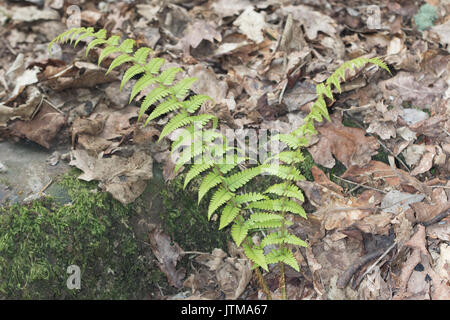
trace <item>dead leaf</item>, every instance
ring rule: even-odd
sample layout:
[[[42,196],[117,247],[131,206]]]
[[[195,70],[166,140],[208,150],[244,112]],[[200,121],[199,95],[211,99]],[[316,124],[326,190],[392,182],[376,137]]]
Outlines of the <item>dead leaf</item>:
[[[24,138],[26,138],[39,144],[48,149],[50,148],[52,142],[65,124],[65,120],[64,115],[58,112],[45,101],[43,101],[38,113],[36,115],[32,120],[26,121],[19,120],[11,124],[10,128],[12,134]]]
[[[311,7],[302,5],[295,6],[291,5],[281,7],[281,13],[286,16],[291,13],[294,19],[298,21],[304,26],[306,35],[309,39],[313,40],[317,38],[319,32],[322,32],[331,36],[335,36],[336,32],[336,22],[330,17],[312,9]]]
[[[218,0],[213,3],[212,8],[219,16],[224,17],[232,16],[247,8],[248,7],[252,7],[252,4],[247,0]]]
[[[99,187],[111,193],[113,197],[124,204],[128,204],[134,201],[144,192],[146,185],[146,181],[152,177],[152,165],[153,161],[151,157],[144,152],[136,149],[130,157],[121,157],[113,155],[109,158],[97,158],[90,156],[86,150],[73,150],[72,155],[73,159],[70,164],[84,171],[78,178],[86,181],[99,180],[100,182]]]
[[[233,23],[233,24],[238,26],[240,31],[247,36],[247,38],[257,43],[261,43],[264,39],[263,32],[262,32],[266,25],[265,20],[265,16],[264,12],[260,13],[256,12],[251,7],[247,7],[244,11]]]
[[[346,127],[342,125],[341,120],[339,116],[332,116],[332,122],[328,122],[316,130],[321,134],[319,142],[308,149],[313,157],[316,163],[320,164],[328,168],[332,168],[335,163],[331,155],[333,155],[348,168],[354,165],[362,167],[371,161],[371,156],[375,155],[379,147],[377,140],[371,136],[366,138],[364,130],[357,128]]]
[[[187,52],[190,47],[197,48],[202,40],[206,40],[212,43],[216,40],[219,42],[222,41],[222,37],[219,31],[217,31],[217,25],[213,22],[208,22],[204,20],[198,20],[189,25],[185,32],[185,36],[182,40],[185,44]]]
[[[149,233],[149,237],[153,252],[157,259],[158,260],[160,269],[165,273],[168,279],[170,285],[180,288],[184,285],[182,281],[185,276],[185,269],[181,268],[177,270],[176,267],[178,261],[182,259],[184,255],[183,249],[176,243],[172,242],[169,236],[165,234],[162,230],[158,228]]]

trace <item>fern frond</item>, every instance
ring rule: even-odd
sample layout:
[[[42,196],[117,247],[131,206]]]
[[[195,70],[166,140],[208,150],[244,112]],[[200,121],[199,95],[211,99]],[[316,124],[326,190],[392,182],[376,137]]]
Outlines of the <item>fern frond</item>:
[[[303,208],[297,203],[291,200],[285,199],[271,199],[269,200],[263,200],[251,203],[247,205],[247,208],[252,208],[269,211],[291,212],[292,213],[297,214],[305,218],[306,218],[306,214]]]
[[[149,61],[147,65],[145,67],[146,71],[147,71],[150,73],[155,75],[160,73],[159,72],[161,67],[165,62],[166,61],[162,58],[153,58],[153,59]]]
[[[222,182],[222,178],[218,173],[214,172],[211,172],[207,175],[206,175],[201,184],[198,191],[198,204],[207,192],[218,185]]]
[[[208,219],[210,219],[213,213],[221,206],[228,201],[233,197],[233,194],[225,188],[224,187],[220,187],[213,195],[209,204],[208,213]]]
[[[155,119],[166,113],[175,111],[182,107],[182,105],[177,99],[173,98],[170,98],[160,103],[152,112],[149,116],[146,121],[146,124],[150,121]]]
[[[260,167],[252,167],[254,168],[249,168],[230,176],[224,179],[228,187],[231,191],[234,191],[240,188],[252,179],[260,174],[261,170]]]
[[[108,74],[114,69],[125,63],[129,62],[134,60],[135,59],[127,54],[122,54],[113,60],[113,61],[110,65],[106,73],[107,74]]]
[[[171,85],[175,78],[176,74],[183,71],[181,68],[176,67],[172,67],[165,70],[160,74],[159,79],[160,82],[165,85]]]
[[[190,169],[187,174],[185,178],[184,185],[184,189],[188,185],[191,180],[198,176],[203,172],[213,167],[214,163],[214,162],[210,160],[210,161],[204,163],[198,164],[194,164]]]
[[[183,105],[187,112],[192,113],[193,113],[202,105],[207,101],[209,100],[212,101],[212,100],[209,96],[203,95],[195,95],[190,98],[190,99],[183,102]]]
[[[240,219],[237,219],[234,223],[231,230],[231,234],[234,241],[238,247],[240,246],[243,241],[247,236],[249,231],[247,225],[243,223]]]
[[[224,208],[221,215],[220,220],[219,230],[220,230],[224,228],[234,221],[234,220],[238,215],[241,209],[233,204],[234,203],[229,202]]]
[[[251,193],[247,193],[238,195],[235,196],[234,201],[235,203],[240,204],[247,202],[253,202],[261,200],[268,199],[268,197],[260,193],[254,192],[249,192]]]
[[[305,180],[305,178],[300,172],[297,168],[292,168],[288,166],[275,164],[264,164],[260,166],[262,172],[272,175],[276,176],[284,180],[289,180],[298,181]]]
[[[156,102],[166,97],[170,94],[170,89],[169,89],[165,87],[158,87],[154,89],[145,97],[145,98],[141,105],[139,114],[138,119],[139,120],[148,108]],[[176,100],[170,99],[171,103],[173,103],[173,105],[176,105],[178,101]]]
[[[139,79],[135,84],[132,89],[129,100],[129,103],[142,91],[147,87],[158,82],[157,78],[156,78],[151,74],[147,73]]]
[[[126,70],[125,74],[123,76],[120,87],[120,90],[122,90],[126,83],[132,78],[137,75],[145,72],[145,68],[139,65],[134,65],[132,66]],[[132,100],[131,98],[130,102]]]
[[[286,185],[285,183],[279,183],[281,184],[276,184],[271,186],[264,191],[264,193],[268,193],[275,194],[279,196],[290,197],[295,198],[303,202],[304,201],[304,197],[302,193],[299,188],[295,185],[291,184]]]
[[[171,87],[171,92],[176,98],[181,99],[185,97],[189,91],[194,82],[198,80],[199,79],[192,77],[194,78],[187,78],[183,79]]]
[[[258,266],[262,267],[265,271],[268,271],[268,267],[265,256],[264,255],[264,251],[261,249],[253,246],[253,247],[249,246],[248,244],[244,243],[243,246],[242,246],[246,255],[249,259],[250,260]]]
[[[268,159],[267,160],[266,162],[269,162],[273,160],[273,159],[277,159],[287,164],[298,163],[304,162],[304,157],[302,153],[298,150],[294,151],[284,151],[279,153]]]
[[[299,266],[297,261],[293,255],[291,251],[286,248],[281,248],[283,249],[275,249],[270,252],[265,256],[267,264],[271,264],[281,262],[287,265],[288,265],[298,272],[299,270]]]
[[[271,139],[275,141],[277,140],[282,142],[289,146],[292,149],[296,149],[301,147],[302,145],[302,140],[298,137],[294,135],[290,134],[277,134]]]
[[[305,247],[307,246],[306,242],[302,240],[296,236],[292,234],[284,234],[280,231],[276,232],[273,232],[267,235],[262,239],[261,243],[261,247],[267,247],[265,246],[284,244],[290,244]]]
[[[143,65],[145,64],[149,55],[152,51],[152,49],[151,48],[143,47],[141,48],[139,48],[134,54],[133,58],[136,63],[142,66]]]

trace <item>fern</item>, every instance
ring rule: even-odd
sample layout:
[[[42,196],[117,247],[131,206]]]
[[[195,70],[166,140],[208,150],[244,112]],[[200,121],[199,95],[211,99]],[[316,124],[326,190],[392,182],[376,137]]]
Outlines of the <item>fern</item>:
[[[98,60],[99,65],[109,56],[113,54],[117,55],[110,64],[106,74],[125,66],[120,86],[121,90],[135,76],[141,77],[133,85],[130,96],[130,102],[145,93],[140,109],[138,121],[143,121],[145,125],[161,117],[169,117],[168,121],[162,129],[159,140],[181,128],[187,130],[171,146],[171,152],[180,151],[180,155],[176,162],[175,172],[199,157],[200,161],[195,161],[187,172],[184,184],[185,188],[193,179],[202,178],[198,191],[198,203],[211,191],[212,192],[207,215],[209,220],[216,211],[220,216],[220,230],[231,225],[231,235],[236,244],[243,247],[245,253],[252,262],[253,268],[262,280],[259,267],[268,272],[270,264],[278,263],[280,267],[280,285],[283,297],[286,298],[284,284],[284,264],[298,271],[299,265],[291,250],[292,246],[306,246],[308,243],[289,232],[289,226],[293,223],[287,218],[292,214],[306,218],[306,214],[299,202],[304,202],[304,196],[294,182],[305,179],[295,165],[304,161],[301,149],[308,145],[311,136],[317,134],[314,123],[330,119],[326,103],[335,99],[335,91],[341,93],[341,83],[346,80],[347,73],[371,64],[390,72],[386,64],[378,58],[368,58],[362,57],[345,62],[324,82],[316,86],[317,97],[304,121],[303,125],[289,133],[276,135],[271,138],[281,142],[284,146],[282,151],[271,155],[264,163],[251,166],[241,149],[228,145],[225,136],[215,131],[218,125],[218,118],[212,114],[197,113],[201,106],[212,99],[205,95],[190,95],[190,89],[197,79],[184,77],[176,81],[177,76],[184,71],[179,67],[164,68],[165,59],[154,56],[152,49],[143,47],[135,49],[135,40],[127,39],[121,42],[118,36],[107,37],[105,29],[94,32],[93,28],[82,28],[69,29],[56,37],[49,45],[49,51],[54,43],[69,43],[75,46],[81,41],[87,42],[86,55],[95,48],[100,48]],[[248,191],[253,186],[248,182],[260,175],[272,175],[280,181],[259,192],[254,190]],[[254,243],[252,235],[265,230],[260,244]],[[224,161],[223,156],[227,156],[230,151],[234,153]],[[270,298],[270,292],[264,291]],[[144,121],[145,114],[149,114]]]

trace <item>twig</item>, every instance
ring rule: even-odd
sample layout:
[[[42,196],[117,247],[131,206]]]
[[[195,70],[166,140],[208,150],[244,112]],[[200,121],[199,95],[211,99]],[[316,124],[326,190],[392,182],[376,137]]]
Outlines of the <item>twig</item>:
[[[431,219],[425,222],[421,222],[420,224],[421,224],[425,227],[429,226],[433,224],[437,223],[447,217],[450,213],[450,209],[449,209],[444,212],[443,212]]]
[[[398,243],[394,242],[390,247],[388,247],[384,253],[368,268],[362,276],[358,284],[359,286],[359,284],[366,275],[370,273],[375,266],[393,249],[396,245]]]
[[[385,194],[387,193],[386,191],[372,187],[365,185],[354,182],[340,177],[333,174],[331,174],[335,177],[346,182],[356,185],[360,187],[371,189]]]
[[[53,180],[52,178],[45,186],[41,189],[39,194],[41,195],[39,196],[42,196],[44,191],[52,184]]]
[[[385,248],[381,248],[371,253],[367,254],[362,257],[355,263],[350,266],[338,279],[337,284],[337,288],[341,289],[345,288],[350,280],[356,272],[366,264],[373,259],[379,257],[377,256],[382,255],[385,250]]]
[[[64,112],[63,112],[57,107],[47,99],[45,98],[44,97],[44,101],[50,106],[58,112],[62,114],[64,114]]]

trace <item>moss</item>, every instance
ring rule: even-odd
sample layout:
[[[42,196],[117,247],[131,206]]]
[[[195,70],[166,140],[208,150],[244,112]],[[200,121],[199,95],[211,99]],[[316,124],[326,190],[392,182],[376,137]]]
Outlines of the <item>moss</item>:
[[[162,221],[164,229],[171,237],[176,242],[185,250],[190,250],[210,252],[215,248],[221,248],[225,249],[227,242],[230,238],[229,233],[224,230],[218,230],[219,225],[219,221],[208,221],[207,216],[209,197],[205,197],[199,205],[198,203],[197,192],[200,182],[197,180],[192,181],[185,189],[183,187],[185,174],[181,174],[169,183],[166,188],[161,189],[160,194],[162,198],[164,209],[161,213],[160,217]]]
[[[161,283],[165,278],[151,259],[143,254],[143,250],[135,239],[133,232],[126,223],[134,212],[132,206],[124,206],[107,194],[96,190],[96,183],[79,181],[76,177],[80,172],[73,171],[63,177],[59,183],[66,188],[72,200],[71,204],[60,206],[50,198],[37,201],[27,205],[14,205],[0,209],[0,298],[15,299],[136,299],[145,297],[152,289],[154,285]],[[81,270],[81,290],[69,290],[66,286],[68,275],[66,270],[69,265],[78,265]]]

